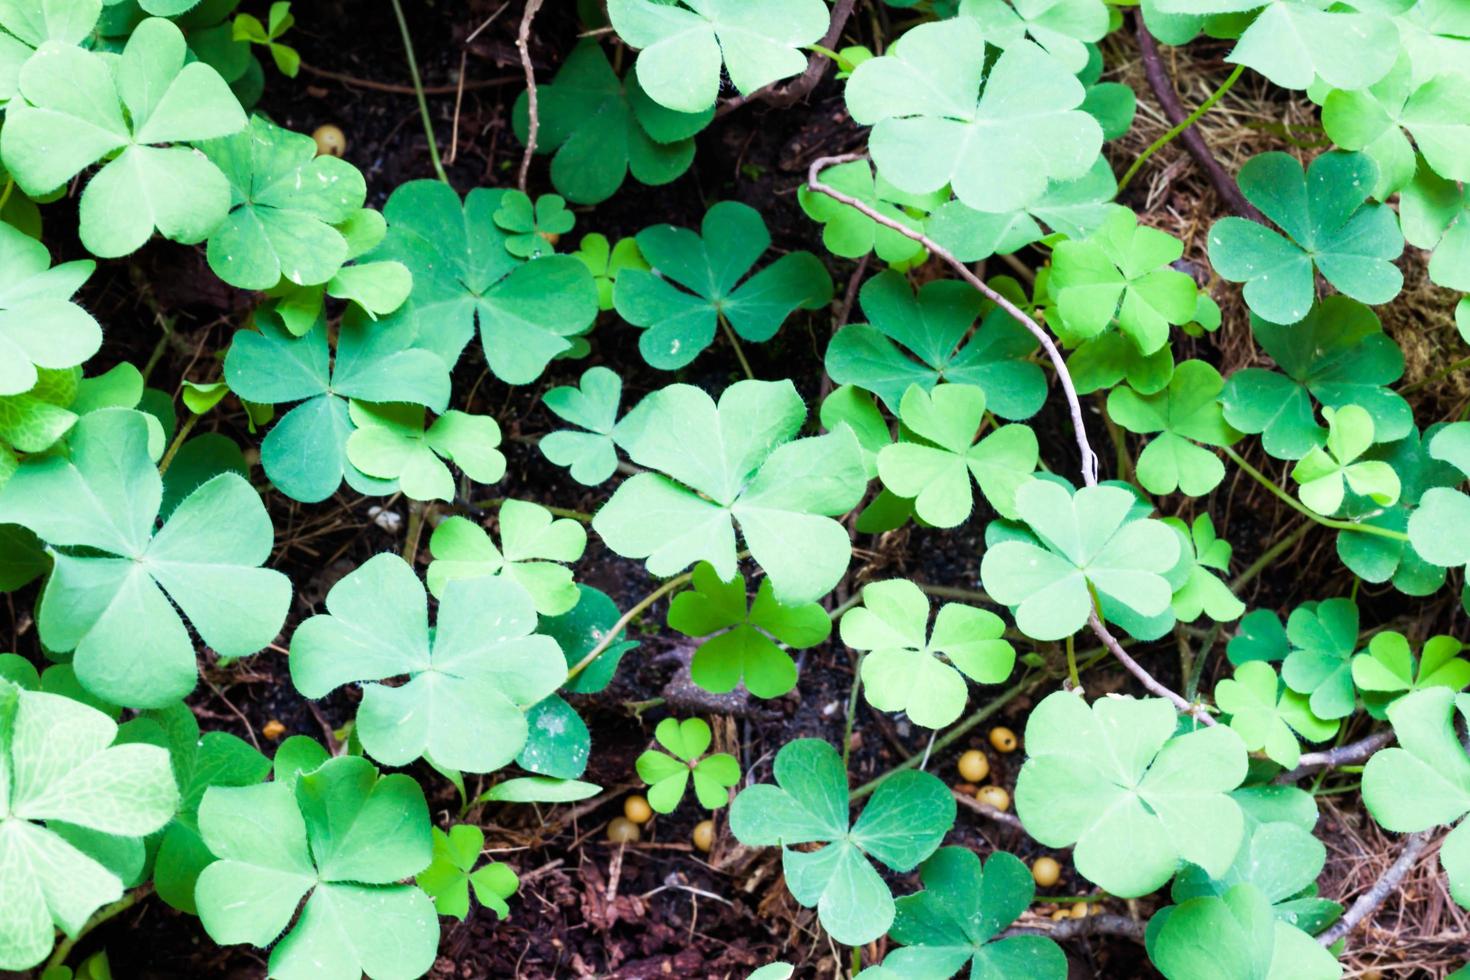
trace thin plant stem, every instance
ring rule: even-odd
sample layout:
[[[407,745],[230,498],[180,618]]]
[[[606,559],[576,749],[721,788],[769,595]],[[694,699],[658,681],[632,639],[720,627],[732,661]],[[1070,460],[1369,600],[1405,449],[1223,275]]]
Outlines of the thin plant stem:
[[[583,523],[591,523],[593,515],[585,512],[542,504],[538,505],[557,517],[568,518]],[[476,510],[489,510],[501,508],[510,498],[502,497],[470,502],[469,506]]]
[[[853,679],[847,705],[842,751],[843,767],[847,770],[850,757],[852,736],[859,692],[861,687],[861,669],[864,657],[863,652],[859,652],[853,662]],[[921,764],[933,746],[932,741],[920,760]]]
[[[747,378],[753,380],[755,376],[736,334],[723,313],[719,313],[718,318],[721,328],[730,343],[739,362]]]
[[[390,0],[400,29],[404,46],[407,64],[409,69],[425,132],[432,164],[439,180],[447,184],[449,180],[441,162],[433,129],[432,121],[408,26],[399,0]]]
[[[544,0],[527,0],[517,35],[516,45],[527,85],[527,98],[528,120],[526,144],[518,172],[518,187],[522,193],[526,192],[530,163],[536,151],[539,132],[539,116],[538,93],[533,66],[529,52],[529,37],[533,21]]]
[[[1470,365],[1470,357],[1464,357],[1452,362],[1444,368],[1432,375],[1399,389],[1401,395],[1410,393],[1435,383]]]
[[[74,937],[70,937],[63,935],[43,969],[43,974],[62,966],[71,952],[80,941],[94,929],[139,903],[152,893],[154,887],[150,884],[145,884],[123,896],[118,900],[100,909],[91,916]]]
[[[183,422],[159,463],[158,470],[161,476],[167,471],[181,446],[196,424],[200,416],[191,413],[189,417]]]
[[[1410,537],[1405,533],[1364,523],[1340,520],[1319,515],[1304,505],[1229,447],[1220,447],[1223,453],[1245,472],[1287,505],[1317,523],[1329,528],[1370,534],[1407,543]]]
[[[1358,897],[1338,922],[1317,937],[1319,944],[1329,947],[1345,936],[1360,923],[1374,914],[1391,893],[1395,891],[1431,842],[1432,832],[1425,831],[1405,836],[1403,848],[1398,858],[1368,891]]]
[[[1069,682],[1073,690],[1080,690],[1081,686],[1080,676],[1078,670],[1075,652],[1074,634],[1066,636],[1065,649]]]
[[[1231,591],[1237,591],[1255,578],[1279,557],[1298,543],[1312,527],[1310,523],[1302,523],[1294,530],[1269,548],[1255,561],[1230,582]]]
[[[649,608],[661,598],[681,587],[692,579],[693,571],[681,574],[670,579],[632,607],[618,619],[597,644],[576,664],[567,671],[567,680],[569,681],[587,669],[614,641],[617,636],[640,614]]]
[[[1144,150],[1124,174],[1118,183],[1117,194],[1121,194],[1144,164],[1156,153],[1165,147],[1201,118],[1231,89],[1243,73],[1245,66],[1241,64],[1236,66],[1218,88],[1190,114],[1163,134]]]

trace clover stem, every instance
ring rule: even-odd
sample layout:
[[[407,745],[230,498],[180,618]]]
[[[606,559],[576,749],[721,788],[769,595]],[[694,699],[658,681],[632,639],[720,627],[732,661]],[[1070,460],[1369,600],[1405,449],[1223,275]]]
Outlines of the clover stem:
[[[1111,418],[1106,408],[1106,398],[1099,397],[1099,413],[1102,418],[1115,447],[1116,457],[1117,476],[1122,479],[1131,481],[1133,477],[1134,467],[1129,453],[1125,435],[1119,425]]]
[[[542,508],[557,517],[572,519],[581,523],[590,524],[593,519],[593,515],[585,512],[542,504]],[[504,505],[510,498],[502,497],[470,502],[469,507],[475,510],[486,510],[497,509]]]
[[[1221,628],[1220,623],[1215,623],[1200,642],[1198,654],[1190,654],[1189,662],[1184,671],[1185,682],[1184,687],[1186,698],[1195,699],[1198,694],[1198,687],[1209,652],[1217,641]],[[1187,640],[1180,638],[1181,660],[1189,649]]]
[[[1470,357],[1465,357],[1452,362],[1440,371],[1432,375],[1399,389],[1401,395],[1407,394],[1420,389],[1444,379],[1459,370],[1470,365]]]
[[[842,753],[844,770],[848,767],[850,757],[852,736],[858,697],[861,686],[861,672],[864,656],[863,652],[858,652],[853,662],[853,679],[848,700],[843,740]],[[916,764],[921,765],[933,747],[932,743],[919,758]]]
[[[1335,519],[1319,515],[1298,501],[1286,491],[1229,447],[1220,447],[1223,453],[1245,472],[1287,505],[1317,523],[1329,528],[1366,533],[1402,542],[1410,541],[1408,534],[1391,529],[1364,523]]]
[[[403,559],[411,565],[415,563],[423,529],[428,513],[433,507],[416,501],[409,501],[409,521],[404,548],[402,554]]]
[[[1296,545],[1312,527],[1310,523],[1301,523],[1297,528],[1274,544],[1255,561],[1230,582],[1230,590],[1236,591],[1251,581],[1272,564],[1281,555]]]
[[[116,901],[98,910],[91,916],[74,937],[63,936],[42,970],[43,975],[63,965],[73,949],[91,931],[145,899],[153,892],[152,884],[144,884]]]
[[[1241,64],[1236,66],[1216,90],[1191,113],[1163,134],[1145,149],[1124,174],[1118,183],[1117,194],[1120,195],[1147,160],[1178,137],[1211,109],[1233,86],[1243,73],[1245,66]]]
[[[618,619],[593,648],[576,664],[567,671],[567,681],[571,680],[589,667],[614,641],[617,636],[640,614],[649,608],[661,598],[692,580],[693,571],[681,574],[670,579],[632,607]]]
[[[722,330],[729,341],[740,364],[747,378],[753,380],[755,376],[745,354],[737,336],[723,313],[718,311],[717,315]]]
[[[1066,636],[1065,647],[1069,682],[1072,690],[1080,690],[1081,686],[1080,676],[1078,671],[1075,652],[1074,634]]]
[[[158,468],[160,475],[166,472],[183,443],[192,430],[200,416],[191,413],[181,426],[160,461]]]
[[[431,117],[408,26],[399,0],[391,0],[404,45],[407,62],[426,135],[428,147],[433,167],[439,180],[447,184],[449,180],[441,162],[436,141]]]

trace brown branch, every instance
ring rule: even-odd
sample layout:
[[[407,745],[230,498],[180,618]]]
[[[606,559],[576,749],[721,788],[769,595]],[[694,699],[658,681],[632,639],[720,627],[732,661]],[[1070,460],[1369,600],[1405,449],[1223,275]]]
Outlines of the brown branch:
[[[1060,942],[1094,935],[1111,935],[1123,937],[1138,943],[1144,942],[1146,925],[1143,921],[1126,916],[1109,913],[1088,914],[1085,918],[1061,920],[1051,927],[1015,927],[1006,930],[1001,936],[1035,935],[1048,937]]]
[[[1201,705],[1192,703],[1157,680],[1130,655],[1105,627],[1095,610],[1089,614],[1089,625],[1104,645],[1122,665],[1140,681],[1147,690],[1170,701],[1179,712],[1189,714],[1209,727],[1218,723]]]
[[[1399,885],[1418,860],[1431,841],[1431,831],[1425,831],[1405,836],[1403,849],[1397,859],[1372,886],[1369,890],[1358,897],[1340,920],[1316,938],[1324,946],[1330,946],[1345,936],[1361,922],[1374,914],[1387,898]]]
[[[539,130],[538,95],[533,65],[529,53],[529,36],[534,19],[544,0],[528,0],[519,27],[516,44],[527,85],[528,107],[528,127],[526,144],[518,174],[518,187],[522,193],[526,193],[529,168],[536,149]]]
[[[1391,729],[1384,729],[1355,742],[1330,750],[1301,754],[1297,767],[1277,776],[1273,782],[1279,784],[1293,783],[1301,778],[1326,768],[1362,762],[1393,741],[1395,736]]]
[[[1213,154],[1196,125],[1191,125],[1179,135],[1189,153],[1204,172],[1220,197],[1239,215],[1264,224],[1267,219],[1245,199],[1236,182],[1225,170]],[[1146,78],[1170,123],[1176,126],[1182,123],[1188,116],[1178,97],[1173,84],[1162,62],[1155,40],[1148,30],[1141,13],[1135,13],[1136,34]]]
[[[982,802],[970,795],[957,790],[952,790],[953,795],[957,802],[972,811],[986,818],[1005,825],[1021,832],[1026,832],[1022,822],[1014,815]]]
[[[774,83],[763,87],[747,95],[739,95],[720,105],[714,117],[719,118],[752,101],[761,101],[778,108],[789,107],[807,97],[816,87],[825,75],[832,61],[828,56],[818,50],[810,56],[806,69],[796,80],[779,89]],[[855,0],[837,0],[833,7],[829,30],[819,43],[822,48],[831,49],[837,42],[855,6]]]

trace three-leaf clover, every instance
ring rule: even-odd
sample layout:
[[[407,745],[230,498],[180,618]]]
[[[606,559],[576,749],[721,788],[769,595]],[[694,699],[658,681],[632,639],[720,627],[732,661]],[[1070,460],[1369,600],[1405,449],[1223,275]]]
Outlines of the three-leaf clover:
[[[636,244],[653,271],[627,269],[619,276],[613,293],[617,313],[634,326],[646,328],[638,342],[645,361],[657,368],[670,371],[687,365],[713,341],[718,325],[723,322],[742,339],[760,343],[772,338],[795,309],[822,309],[832,300],[832,280],[822,263],[811,252],[789,252],[747,279],[747,275],[772,243],[761,213],[740,202],[725,201],[712,206],[704,216],[699,233],[670,225],[656,225],[637,233]]]
[[[1027,424],[1008,424],[975,441],[985,414],[986,394],[981,388],[962,384],[942,384],[929,392],[914,384],[903,397],[899,413],[907,438],[879,450],[876,464],[884,486],[899,497],[915,500],[915,511],[920,518],[937,527],[955,527],[968,518],[973,509],[972,477],[991,506],[1004,517],[1016,518],[1016,495],[1019,488],[1030,481],[1037,465],[1039,449],[1035,433]]]
[[[113,745],[118,726],[100,711],[59,695],[26,690],[0,677],[0,858],[0,894],[6,895],[5,914],[0,924],[0,969],[25,971],[41,962],[51,950],[57,927],[74,939],[97,908],[122,897],[124,881],[89,850],[91,840],[106,835],[142,850],[139,838],[161,829],[175,813],[179,798],[165,749],[149,745]]]
[[[714,693],[726,693],[743,681],[748,691],[760,698],[779,697],[794,688],[798,677],[795,664],[778,644],[797,649],[810,648],[828,639],[832,622],[826,611],[815,602],[785,604],[776,599],[769,577],[761,580],[753,603],[747,599],[745,578],[738,574],[725,582],[708,562],[701,562],[692,573],[693,588],[674,597],[668,612],[668,626],[686,635],[706,638],[694,653],[690,668],[691,678],[701,687]]]
[[[432,828],[433,847],[431,864],[415,877],[416,884],[433,900],[437,914],[455,917],[463,922],[469,912],[471,889],[480,904],[490,908],[502,919],[509,916],[508,897],[517,891],[519,881],[514,871],[502,862],[492,862],[476,867],[484,846],[484,833],[479,827],[471,824],[454,824],[447,833],[436,827]]]
[[[304,621],[292,637],[290,665],[293,682],[305,697],[319,698],[346,684],[364,683],[355,731],[366,753],[386,765],[401,766],[426,755],[438,766],[468,772],[491,772],[510,762],[523,747],[529,729],[524,711],[555,691],[566,677],[566,665],[554,640],[533,633],[538,622],[530,595],[516,582],[501,576],[451,581],[444,587],[435,630],[430,631],[426,591],[411,567],[395,554],[378,554],[338,582],[326,596],[327,612]],[[396,687],[380,682],[403,677],[408,679]]]
[[[1354,655],[1352,663],[1353,682],[1364,694],[1368,709],[1380,718],[1384,704],[1411,692],[1434,687],[1443,687],[1458,692],[1470,685],[1470,662],[1459,657],[1465,646],[1455,637],[1444,635],[1433,636],[1424,643],[1418,658],[1413,655],[1408,639],[1396,631],[1383,631],[1373,636],[1366,651]]]
[[[684,384],[670,385],[649,395],[620,422],[615,437],[632,461],[651,470],[624,481],[594,518],[593,527],[611,550],[625,557],[646,559],[650,574],[670,576],[701,560],[708,561],[722,581],[731,581],[737,573],[736,523],[752,556],[769,575],[775,598],[786,604],[815,601],[829,591],[845,573],[852,551],[848,533],[832,516],[845,514],[861,500],[868,484],[857,439],[846,426],[823,436],[795,439],[807,413],[802,399],[788,379],[780,382],[740,381],[726,388],[717,403],[700,389]]]
[[[524,259],[532,259],[555,253],[555,241],[574,227],[575,217],[565,206],[565,200],[557,194],[543,195],[533,200],[524,192],[517,190],[507,190],[502,193],[499,205],[493,216],[496,226],[508,234],[503,245],[511,255]]]
[[[211,269],[226,282],[243,289],[260,290],[275,286],[283,277],[298,285],[314,285],[328,282],[349,258],[348,240],[335,226],[345,223],[363,206],[366,190],[364,178],[355,166],[332,155],[317,155],[315,142],[309,136],[291,132],[256,114],[245,129],[232,136],[203,143],[200,150],[222,171],[229,182],[231,199],[228,219],[210,233],[207,254]]]
[[[1064,980],[1067,974],[1066,956],[1050,938],[1026,935],[998,938],[1031,904],[1036,885],[1027,866],[1009,852],[994,851],[983,864],[978,854],[963,847],[942,847],[919,868],[924,890],[896,899],[896,913],[889,937],[902,945],[885,956],[884,966],[904,976],[953,976],[968,963],[971,980],[987,977],[1028,977],[1037,980]]]
[[[1309,695],[1309,708],[1317,717],[1329,720],[1347,717],[1355,707],[1352,661],[1357,647],[1359,612],[1355,602],[1346,598],[1336,598],[1318,602],[1303,603],[1288,616],[1286,631],[1292,649],[1282,664],[1282,677],[1292,690]]]
[[[1241,882],[1221,895],[1199,896],[1161,910],[1149,924],[1149,957],[1168,980],[1185,980],[1205,976],[1243,980],[1268,980],[1277,976],[1303,980],[1337,980],[1343,971],[1335,956],[1304,931],[1274,915],[1270,899],[1254,884]]]
[[[324,318],[319,318],[304,336],[295,338],[275,314],[256,311],[256,331],[238,330],[225,358],[224,375],[231,389],[243,399],[260,404],[298,403],[277,420],[261,444],[261,462],[272,483],[290,498],[309,503],[324,500],[337,490],[344,478],[359,492],[377,494],[389,491],[392,484],[367,477],[347,457],[347,444],[354,429],[348,398],[369,402],[412,402],[441,412],[449,401],[450,377],[444,362],[437,354],[413,347],[413,329],[402,323],[372,324],[365,314],[348,315],[338,327],[334,355],[328,344],[329,329]]]
[[[168,20],[149,18],[135,28],[115,66],[99,54],[57,42],[46,42],[25,64],[19,76],[19,98],[9,101],[0,146],[6,168],[24,192],[36,198],[58,189],[84,169],[105,157],[111,157],[88,182],[79,205],[79,237],[91,253],[108,258],[126,255],[144,244],[156,228],[166,237],[189,245],[202,241],[223,221],[231,203],[228,181],[212,162],[182,143],[226,136],[247,125],[237,98],[214,69],[199,61],[186,64],[187,47],[182,32]]]
[[[1319,514],[1331,516],[1342,506],[1347,490],[1370,499],[1379,506],[1390,506],[1398,500],[1400,492],[1399,478],[1391,466],[1382,460],[1359,459],[1374,443],[1373,419],[1366,410],[1356,405],[1347,405],[1338,409],[1324,408],[1323,415],[1329,424],[1326,447],[1314,447],[1295,464],[1291,476],[1300,484],[1298,494],[1303,503]]]
[[[1143,617],[1154,617],[1168,610],[1173,590],[1165,576],[1179,562],[1180,548],[1179,533],[1158,521],[1138,518],[1133,512],[1138,499],[1126,490],[1111,486],[1086,487],[1073,493],[1049,480],[1034,479],[1016,491],[1017,513],[1036,536],[1036,542],[1008,539],[989,548],[982,559],[981,575],[986,591],[997,601],[1013,607],[1017,625],[1024,634],[1039,640],[1059,640],[1080,630],[1094,610],[1094,595],[1105,604],[1110,600]]]
[[[1264,751],[1266,756],[1287,769],[1295,768],[1300,758],[1298,735],[1310,741],[1320,742],[1332,737],[1338,731],[1338,721],[1321,719],[1313,714],[1304,695],[1292,691],[1279,681],[1275,670],[1264,661],[1250,661],[1236,668],[1234,677],[1221,680],[1215,689],[1215,699],[1221,710],[1230,716],[1229,724],[1250,751]]]
[[[1144,435],[1158,433],[1137,457],[1136,470],[1139,483],[1152,494],[1169,494],[1177,490],[1189,496],[1201,496],[1213,490],[1224,477],[1224,467],[1217,455],[1202,446],[1229,446],[1242,436],[1226,422],[1219,399],[1225,384],[1217,369],[1204,361],[1190,360],[1177,365],[1167,387],[1153,394],[1141,394],[1130,387],[1116,387],[1108,394],[1107,414],[1124,429]]]
[[[586,486],[596,486],[606,481],[616,471],[618,461],[613,435],[622,392],[622,381],[618,374],[606,367],[594,366],[583,373],[578,386],[560,386],[550,389],[541,398],[551,413],[585,431],[563,429],[554,431],[541,438],[537,446],[546,458],[555,465],[567,467],[573,479]]]
[[[594,279],[598,294],[599,309],[605,311],[614,309],[613,294],[617,278],[625,269],[648,269],[634,238],[622,238],[614,245],[610,244],[606,236],[593,232],[582,237],[577,252],[570,253],[585,264]]]
[[[1004,638],[1004,622],[994,613],[960,603],[942,604],[929,629],[930,602],[919,586],[904,578],[867,584],[862,591],[862,604],[849,610],[840,621],[840,636],[847,646],[864,652],[860,671],[866,700],[880,711],[905,711],[913,723],[935,729],[947,726],[960,716],[968,698],[965,676],[981,684],[999,684],[1010,676],[1015,660],[1015,649]]]
[[[719,94],[722,64],[735,88],[746,96],[771,83],[804,71],[808,61],[799,48],[819,41],[828,27],[828,10],[820,0],[608,0],[608,18],[621,40],[640,50],[635,66],[638,80],[651,99],[670,109],[693,114],[712,108]]]
[[[876,221],[853,207],[803,185],[798,192],[799,203],[806,214],[823,225],[823,245],[834,255],[857,259],[875,251],[881,261],[896,265],[913,261],[925,251],[922,244]],[[943,194],[912,195],[899,190],[880,176],[875,177],[871,164],[864,159],[832,166],[821,174],[823,182],[871,207],[879,213],[916,231],[922,230],[923,222],[912,212],[927,213],[944,202]]]
[[[89,260],[67,262],[52,268],[49,251],[37,240],[7,224],[0,224],[0,305],[0,396],[21,395],[36,387],[40,378],[38,370],[58,371],[78,366],[95,354],[101,345],[102,333],[95,319],[71,299],[74,293],[88,280],[96,264]]]
[[[1228,585],[1211,571],[1227,572],[1233,549],[1229,542],[1217,537],[1213,520],[1208,513],[1200,513],[1188,528],[1179,518],[1165,518],[1163,522],[1176,528],[1186,539],[1193,556],[1189,576],[1183,584],[1176,587],[1171,603],[1173,614],[1180,622],[1194,622],[1202,613],[1219,623],[1233,621],[1245,613],[1245,606],[1234,594]]]
[[[1215,270],[1226,280],[1245,283],[1244,297],[1252,312],[1273,323],[1288,324],[1302,320],[1314,306],[1316,271],[1343,294],[1369,304],[1386,303],[1399,293],[1403,283],[1402,273],[1392,263],[1403,251],[1404,240],[1392,210],[1381,204],[1363,204],[1377,181],[1377,166],[1364,154],[1331,152],[1317,156],[1304,173],[1297,159],[1283,152],[1268,152],[1251,158],[1240,170],[1237,181],[1244,196],[1285,232],[1285,236],[1253,221],[1233,216],[1220,219],[1210,228],[1208,252]]]
[[[381,244],[364,258],[369,260],[396,259],[414,275],[409,301],[392,319],[410,321],[417,329],[416,345],[433,351],[452,367],[479,328],[487,362],[494,376],[510,384],[527,384],[538,378],[551,359],[572,348],[572,338],[590,328],[598,311],[596,287],[584,263],[568,255],[547,255],[530,262],[516,257],[504,246],[509,236],[495,221],[507,190],[474,188],[462,202],[448,185],[431,179],[398,185],[383,208],[389,231]]]
[[[1387,708],[1399,746],[1382,749],[1367,760],[1362,779],[1363,801],[1376,821],[1385,829],[1398,833],[1418,832],[1440,825],[1459,823],[1440,843],[1440,861],[1448,876],[1451,896],[1462,906],[1470,905],[1470,824],[1461,819],[1470,811],[1470,760],[1456,730],[1456,715],[1470,720],[1470,696],[1445,687],[1432,687],[1406,695]]]
[[[853,384],[873,392],[896,414],[908,389],[915,384],[927,390],[944,380],[984,389],[987,408],[1003,418],[1024,419],[1034,415],[1046,398],[1046,380],[1040,368],[1028,359],[1037,344],[1027,330],[998,308],[986,314],[981,294],[962,282],[939,280],[927,283],[915,294],[902,275],[886,271],[868,280],[860,291],[860,305],[870,322],[845,325],[830,341],[825,357],[825,368],[837,384]],[[984,313],[980,326],[971,335],[971,329]]]
[[[275,0],[270,7],[265,25],[251,13],[236,14],[231,27],[231,38],[236,41],[242,41],[266,47],[279,71],[288,78],[295,78],[299,71],[301,59],[295,48],[278,41],[295,23],[295,16],[291,13],[289,0]]]
[[[614,195],[629,173],[642,184],[656,186],[671,182],[687,170],[696,152],[692,137],[713,119],[713,105],[700,112],[681,112],[661,106],[645,93],[634,72],[619,80],[599,42],[589,39],[578,45],[567,58],[553,80],[538,87],[538,153],[554,153],[549,171],[556,190],[576,204],[597,204]],[[514,107],[514,123],[517,136],[525,142],[529,128],[529,97],[522,93]]]
[[[961,15],[975,18],[983,30],[988,42],[1004,50],[1029,38],[1047,51],[1073,74],[1080,73],[1088,63],[1088,44],[1101,40],[1109,30],[1108,8],[1101,0],[962,0],[959,9]]]
[[[197,680],[196,650],[180,611],[205,643],[223,656],[239,657],[258,651],[277,637],[292,597],[289,579],[278,571],[259,567],[269,558],[274,540],[270,519],[256,491],[236,473],[224,473],[205,482],[184,499],[155,534],[164,486],[149,451],[149,427],[140,412],[113,408],[84,415],[69,436],[70,457],[51,455],[28,458],[0,495],[0,522],[24,525],[46,543],[54,565],[36,615],[41,637],[52,651],[73,651],[77,677],[88,691],[118,705],[156,708],[189,694]]]
[[[1176,712],[1167,699],[1103,696],[1090,707],[1076,694],[1059,690],[1046,698],[1030,713],[1024,738],[1029,756],[1016,780],[1016,811],[1029,834],[1048,847],[1075,846],[1073,857],[1078,873],[1115,895],[1133,898],[1156,890],[1173,876],[1181,859],[1199,865],[1214,877],[1224,874],[1235,857],[1245,828],[1239,805],[1227,794],[1241,783],[1247,772],[1247,752],[1238,735],[1227,726],[1219,725],[1176,736]]]
[[[497,547],[483,527],[461,516],[448,517],[436,527],[429,543],[433,559],[427,571],[427,586],[436,597],[443,597],[447,583],[460,579],[504,575],[518,582],[531,595],[539,616],[560,616],[576,606],[580,597],[571,569],[564,564],[577,561],[586,549],[587,535],[582,523],[572,518],[554,518],[550,511],[536,503],[511,499],[504,502],[499,509],[499,532],[501,547]]]
[[[989,40],[976,19],[962,18],[923,24],[906,32],[888,54],[858,64],[847,84],[846,102],[853,121],[873,127],[868,146],[881,175],[901,190],[922,195],[950,185],[958,199],[978,211],[1001,212],[1023,207],[1045,193],[1048,181],[1080,178],[1094,165],[1103,139],[1098,121],[1080,108],[1086,91],[1067,66],[1028,41],[1013,42],[989,67],[974,55]]]
[[[429,814],[422,790],[412,777],[402,774],[380,776],[375,765],[361,756],[340,756],[285,780],[278,761],[276,781],[245,787],[208,789],[199,808],[200,831],[216,860],[202,871],[196,889],[196,901],[205,931],[219,944],[272,945],[268,974],[283,980],[354,980],[364,974],[374,980],[409,980],[427,973],[436,955],[439,931],[433,903],[417,886],[399,883],[429,867],[432,854]]]
[[[687,785],[692,780],[696,797],[701,805],[710,810],[724,807],[728,800],[728,789],[740,781],[741,772],[737,760],[727,753],[705,754],[711,744],[712,734],[708,724],[699,718],[680,720],[667,717],[656,727],[654,737],[670,754],[651,749],[641,754],[635,764],[638,775],[649,787],[647,798],[650,806],[659,813],[672,813],[682,799]]]
[[[893,773],[878,786],[858,819],[850,824],[847,774],[840,755],[828,742],[800,738],[781,747],[774,764],[775,784],[756,784],[741,791],[730,808],[730,828],[739,841],[748,846],[782,846],[782,863],[788,888],[800,906],[817,908],[820,922],[833,939],[846,945],[861,945],[882,936],[894,922],[895,905],[889,888],[870,861],[870,857],[898,872],[910,871],[935,851],[955,818],[955,802],[945,785],[928,773],[909,770]],[[827,845],[818,850],[795,850],[793,846],[816,842]]]
[[[1119,330],[1132,339],[1143,355],[1153,354],[1168,342],[1170,326],[1190,322],[1196,310],[1196,287],[1191,277],[1170,267],[1183,253],[1183,242],[1158,229],[1138,226],[1136,214],[1126,208],[1117,208],[1085,239],[1060,241],[1054,249],[1052,269],[1048,281],[1059,318],[1057,330],[1073,343],[1099,334],[1116,319]]]
[[[454,500],[456,493],[455,480],[446,462],[453,462],[468,478],[479,484],[495,483],[505,474],[506,460],[498,448],[502,437],[495,419],[449,409],[425,428],[425,408],[412,404],[372,404],[352,400],[349,406],[349,418],[357,427],[346,440],[346,458],[356,469],[377,480],[396,481],[403,494],[412,500]]]
[[[1378,317],[1368,308],[1346,297],[1328,296],[1301,322],[1287,326],[1252,317],[1252,332],[1257,342],[1284,373],[1249,367],[1231,374],[1221,396],[1226,421],[1243,433],[1260,433],[1265,451],[1278,459],[1299,459],[1324,442],[1327,433],[1316,421],[1312,399],[1332,409],[1355,403],[1368,411],[1373,420],[1376,440],[1387,442],[1403,438],[1413,428],[1413,414],[1406,400],[1386,387],[1402,377],[1405,358],[1396,343],[1382,331]]]

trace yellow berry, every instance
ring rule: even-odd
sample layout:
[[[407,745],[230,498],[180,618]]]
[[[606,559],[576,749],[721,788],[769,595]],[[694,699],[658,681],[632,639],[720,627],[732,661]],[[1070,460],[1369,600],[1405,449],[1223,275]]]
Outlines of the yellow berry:
[[[1003,787],[989,785],[980,788],[977,792],[976,799],[980,802],[988,805],[1000,811],[1007,811],[1010,805],[1010,795]]]
[[[957,767],[961,776],[965,781],[978,784],[988,776],[990,769],[988,758],[981,751],[972,749],[965,752],[959,757]]]
[[[1073,904],[1070,910],[1071,917],[1075,919],[1079,919],[1087,917],[1091,913],[1090,903],[1084,901],[1080,901]]]
[[[346,147],[346,141],[344,133],[338,126],[329,123],[322,125],[315,129],[312,135],[317,147],[317,155],[340,157],[344,155]]]
[[[713,847],[715,835],[715,828],[712,820],[705,820],[700,822],[693,828],[692,841],[695,848],[702,852],[708,853]]]
[[[639,826],[635,823],[623,817],[618,817],[610,821],[606,829],[606,836],[609,841],[622,844],[636,842],[640,839],[641,833]]]
[[[277,741],[285,734],[286,729],[283,723],[275,719],[269,719],[262,728],[262,733],[269,741]]]
[[[1070,918],[1069,912],[1064,908],[1058,908],[1051,913],[1050,917],[1052,921],[1061,921]]]
[[[1054,859],[1047,856],[1037,858],[1033,863],[1031,870],[1036,884],[1042,887],[1051,887],[1057,883],[1061,874],[1061,865]]]
[[[994,728],[989,732],[989,741],[993,748],[1002,753],[1009,753],[1015,751],[1018,746],[1018,739],[1014,732],[1010,729],[1002,726]]]
[[[647,823],[653,817],[653,812],[645,797],[638,795],[629,795],[624,802],[624,816],[633,823],[639,825]]]

